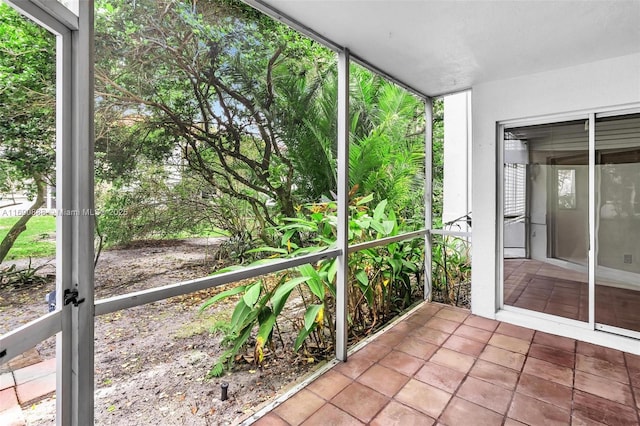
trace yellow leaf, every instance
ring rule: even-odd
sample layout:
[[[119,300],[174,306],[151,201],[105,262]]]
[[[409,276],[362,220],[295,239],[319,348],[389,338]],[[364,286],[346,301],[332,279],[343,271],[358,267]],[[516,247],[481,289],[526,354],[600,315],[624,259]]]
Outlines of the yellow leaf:
[[[318,325],[322,325],[324,312],[324,305],[319,308],[315,321]]]
[[[256,345],[254,353],[254,356],[258,363],[258,364],[262,364],[262,363],[264,359],[264,353],[263,349],[264,343],[264,339],[260,336],[258,336],[256,340]]]

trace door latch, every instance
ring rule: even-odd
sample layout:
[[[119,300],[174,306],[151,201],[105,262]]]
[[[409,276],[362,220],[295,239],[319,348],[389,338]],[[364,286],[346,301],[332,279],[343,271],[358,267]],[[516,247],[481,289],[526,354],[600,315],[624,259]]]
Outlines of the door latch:
[[[69,290],[71,289],[65,289],[63,294],[64,298],[64,304],[65,306],[71,303],[77,308],[79,304],[84,302],[86,298],[78,299],[79,294],[77,290],[78,289]]]

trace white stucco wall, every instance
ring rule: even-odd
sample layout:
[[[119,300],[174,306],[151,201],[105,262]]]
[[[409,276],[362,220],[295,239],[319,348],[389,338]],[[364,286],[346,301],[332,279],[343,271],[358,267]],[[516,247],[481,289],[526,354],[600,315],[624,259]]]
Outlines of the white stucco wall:
[[[471,92],[463,92],[444,97],[444,171],[443,194],[443,208],[442,217],[443,223],[453,221],[467,214],[471,209],[471,117]],[[465,221],[459,221],[452,229],[458,231],[470,231]]]
[[[584,111],[596,112],[604,108],[640,105],[640,53],[584,65],[477,85],[472,88],[473,149],[472,185],[473,237],[472,281],[473,285],[472,310],[477,315],[494,318],[497,306],[497,277],[496,269],[498,250],[496,235],[497,230],[496,215],[496,184],[497,124],[502,121],[521,119]]]

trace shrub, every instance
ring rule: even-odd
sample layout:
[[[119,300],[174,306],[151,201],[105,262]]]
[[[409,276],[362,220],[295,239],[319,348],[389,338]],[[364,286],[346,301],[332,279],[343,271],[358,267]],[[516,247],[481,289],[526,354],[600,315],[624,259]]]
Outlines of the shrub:
[[[265,345],[271,344],[274,328],[292,292],[296,288],[305,306],[293,348],[296,352],[311,339],[318,350],[328,350],[335,339],[333,314],[336,294],[337,259],[327,259],[315,265],[306,264],[280,274],[274,280],[260,279],[252,283],[236,287],[219,294],[209,300],[202,306],[202,310],[229,296],[242,294],[233,313],[228,334],[231,345],[218,360],[210,372],[212,376],[220,376],[226,368],[230,368],[238,352],[250,342],[255,329],[254,362],[262,364]],[[366,335],[390,317],[409,306],[421,292],[420,278],[423,271],[424,245],[421,239],[398,242],[353,253],[349,258],[349,287],[348,314],[350,331],[359,335]],[[300,217],[286,219],[276,230],[280,236],[278,247],[262,247],[251,251],[272,254],[271,258],[292,257],[325,250],[336,241],[336,203],[328,202],[308,205],[300,209]],[[397,235],[401,232],[401,227],[393,211],[388,211],[386,200],[381,201],[372,211],[366,206],[374,197],[369,196],[355,200],[350,206],[349,238],[350,244]]]

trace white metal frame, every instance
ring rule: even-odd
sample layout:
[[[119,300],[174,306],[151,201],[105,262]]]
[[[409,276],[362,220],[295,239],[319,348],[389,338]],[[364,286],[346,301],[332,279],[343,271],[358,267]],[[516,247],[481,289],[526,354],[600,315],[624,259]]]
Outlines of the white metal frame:
[[[336,334],[336,358],[347,361],[347,317],[346,308],[349,253],[402,240],[425,237],[425,271],[424,298],[430,297],[431,275],[431,234],[437,234],[468,237],[471,233],[430,229],[432,225],[432,103],[431,99],[360,58],[354,60],[424,99],[426,124],[425,141],[425,229],[401,235],[349,246],[347,239],[348,224],[349,66],[352,58],[349,51],[274,11],[259,0],[247,0],[249,4],[271,15],[337,51],[339,55],[338,225],[337,247],[322,252],[220,275],[193,280],[101,300],[94,303],[93,280],[93,218],[91,214],[59,215],[57,219],[57,310],[0,337],[0,352],[7,347],[3,357],[12,358],[45,339],[57,333],[57,425],[84,425],[93,423],[94,399],[94,377],[93,325],[95,316],[257,276],[328,258],[339,258]],[[80,1],[79,18],[59,3],[45,0],[7,0],[15,7],[58,35],[57,84],[57,160],[58,202],[60,211],[92,212],[93,207],[93,1]],[[65,305],[64,290],[77,290],[82,303]]]
[[[424,298],[429,298],[431,282],[431,233],[468,237],[471,233],[437,230],[431,231],[432,187],[432,100],[362,60],[358,62],[422,98],[425,103],[425,229],[350,246],[348,242],[349,87],[350,52],[290,20],[277,18],[337,51],[339,87],[338,104],[338,236],[336,246],[317,253],[278,261],[224,274],[192,280],[95,301],[93,261],[94,210],[93,153],[94,148],[93,109],[94,78],[93,19],[93,0],[79,1],[78,17],[58,2],[43,0],[7,0],[15,8],[57,35],[56,127],[57,153],[56,158],[58,211],[64,213],[57,216],[56,268],[57,310],[0,337],[0,359],[4,362],[22,353],[48,337],[57,334],[57,376],[56,421],[58,425],[86,425],[94,423],[94,320],[96,316],[254,277],[329,258],[338,258],[336,314],[336,359],[346,362],[348,326],[347,310],[348,254],[356,251],[414,238],[425,238],[425,269]],[[275,12],[258,1],[247,2],[274,17]],[[65,297],[65,292],[77,291],[76,298]]]
[[[579,337],[593,343],[606,345],[630,352],[639,353],[636,339],[640,339],[640,333],[595,322],[596,252],[596,173],[595,160],[596,148],[595,121],[597,117],[608,117],[640,112],[640,107],[636,104],[632,104],[560,114],[553,114],[528,118],[502,121],[497,126],[497,135],[496,212],[497,216],[496,227],[497,248],[496,273],[497,280],[496,291],[497,311],[496,318],[528,327],[543,329],[550,327],[548,331],[575,338]],[[588,256],[589,316],[587,322],[575,320],[520,308],[504,304],[504,238],[503,233],[504,211],[504,173],[502,165],[504,164],[504,132],[510,128],[532,125],[558,123],[573,120],[588,120],[589,137],[589,174],[588,178],[589,192],[589,249]],[[578,337],[571,330],[585,330]],[[607,336],[597,332],[607,332]]]
[[[350,140],[349,87],[350,55],[349,50],[345,48],[338,55],[338,112],[337,123],[338,127],[337,154],[338,168],[337,197],[337,247],[342,251],[337,261],[336,290],[336,358],[342,361],[347,361],[348,339],[348,239],[349,215],[348,207],[349,199],[349,144]]]
[[[424,223],[425,229],[430,230],[425,236],[424,248],[425,247],[424,281],[423,300],[431,300],[432,294],[432,237],[431,239],[433,220],[432,214],[433,190],[432,182],[433,178],[433,103],[431,98],[424,97],[425,113],[425,172],[424,195],[425,211],[424,216]]]
[[[595,199],[596,195],[595,178],[595,113],[590,113],[588,119],[588,147],[589,151],[588,178],[588,198],[589,204],[588,208],[589,234],[588,267],[588,287],[589,291],[588,310],[589,310],[588,323],[590,329],[595,329],[595,277],[596,259],[595,254],[596,242],[596,214],[595,212],[596,208]]]
[[[314,263],[324,259],[336,258],[342,254],[342,250],[334,248],[328,248],[327,250],[290,259],[286,259],[220,274],[158,287],[125,294],[95,301],[95,316],[103,315],[133,307],[155,302],[177,296],[183,295],[201,290],[228,284],[295,267],[300,265]]]
[[[57,251],[56,268],[57,310],[5,335],[0,338],[0,355],[6,349],[5,356],[12,357],[57,333],[57,412],[56,421],[58,425],[84,425],[93,423],[93,367],[93,216],[89,214],[67,215],[63,212],[93,212],[93,1],[80,1],[79,16],[75,15],[60,3],[40,0],[7,0],[11,6],[56,35],[56,137],[57,153],[56,162],[59,211],[57,222]],[[65,297],[66,292],[78,291],[76,298]]]

